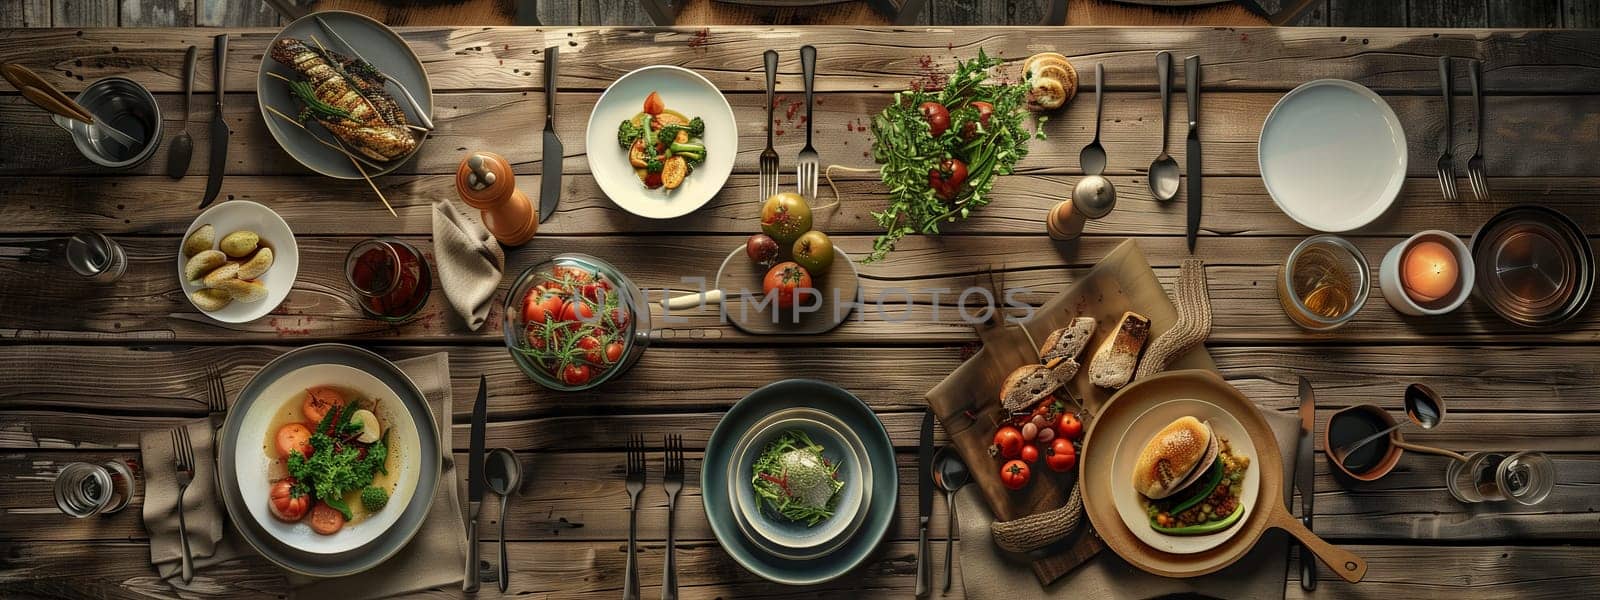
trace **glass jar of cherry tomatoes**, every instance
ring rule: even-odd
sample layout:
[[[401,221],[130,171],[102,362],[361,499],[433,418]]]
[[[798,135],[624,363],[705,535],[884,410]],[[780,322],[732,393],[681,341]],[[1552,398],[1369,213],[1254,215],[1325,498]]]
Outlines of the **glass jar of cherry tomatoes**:
[[[356,294],[356,299],[365,314],[376,319],[393,322],[403,321],[413,316],[425,305],[430,293],[432,281],[429,262],[421,252],[406,242],[391,238],[377,238],[363,241],[355,245],[346,256],[345,267],[347,281]]]
[[[503,336],[511,356],[528,376],[544,387],[560,391],[576,391],[592,388],[612,379],[633,365],[649,344],[650,311],[640,290],[623,274],[605,261],[588,255],[568,253],[529,268],[514,280],[504,302]]]

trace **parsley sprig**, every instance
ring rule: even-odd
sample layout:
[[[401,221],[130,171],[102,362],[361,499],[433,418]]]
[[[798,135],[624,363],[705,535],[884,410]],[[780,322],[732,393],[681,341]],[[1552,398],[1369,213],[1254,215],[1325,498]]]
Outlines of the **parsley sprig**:
[[[287,464],[288,472],[296,480],[291,492],[292,497],[310,495],[342,513],[346,519],[354,518],[350,508],[343,498],[346,493],[369,486],[379,473],[386,474],[387,444],[387,432],[377,441],[367,446],[364,456],[359,445],[353,442],[362,430],[361,424],[352,419],[357,408],[356,402],[349,402],[328,412],[317,425],[310,440],[313,451],[309,457],[291,452]]]
[[[971,211],[988,204],[996,175],[1011,174],[1017,162],[1027,155],[1029,140],[1044,137],[1041,129],[1031,133],[1024,127],[1027,86],[1024,82],[991,82],[989,70],[1005,62],[980,50],[976,59],[958,62],[956,69],[943,89],[931,90],[917,88],[895,93],[892,101],[872,122],[874,160],[882,165],[879,174],[891,197],[885,211],[871,213],[885,232],[875,239],[873,252],[862,262],[881,261],[902,237],[915,233],[938,235],[940,224],[969,218]],[[942,160],[954,157],[966,162],[969,175],[959,194],[951,202],[939,198],[929,184],[929,174]],[[936,138],[918,107],[929,100],[944,105],[952,115],[949,128]],[[990,102],[994,109],[987,126],[978,125],[978,110],[970,104],[976,101]],[[961,135],[969,122],[977,133],[969,140]]]

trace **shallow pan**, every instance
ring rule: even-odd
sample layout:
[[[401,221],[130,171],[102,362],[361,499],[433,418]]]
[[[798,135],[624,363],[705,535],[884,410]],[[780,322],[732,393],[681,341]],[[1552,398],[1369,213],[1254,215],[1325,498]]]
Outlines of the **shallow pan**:
[[[1280,452],[1270,428],[1250,400],[1211,371],[1183,370],[1163,373],[1130,384],[1114,395],[1091,425],[1084,442],[1080,475],[1085,491],[1083,498],[1085,509],[1098,535],[1113,551],[1132,564],[1148,572],[1167,577],[1193,577],[1217,571],[1237,561],[1252,548],[1268,528],[1282,529],[1310,548],[1321,561],[1347,582],[1360,581],[1368,568],[1363,558],[1327,543],[1300,524],[1279,499],[1283,497],[1283,477]],[[1117,508],[1115,462],[1118,443],[1127,435],[1137,418],[1156,406],[1178,399],[1206,402],[1226,412],[1242,426],[1249,440],[1232,440],[1236,448],[1248,443],[1252,448],[1253,468],[1260,470],[1260,488],[1239,532],[1210,550],[1191,554],[1165,552],[1142,542],[1123,521]]]

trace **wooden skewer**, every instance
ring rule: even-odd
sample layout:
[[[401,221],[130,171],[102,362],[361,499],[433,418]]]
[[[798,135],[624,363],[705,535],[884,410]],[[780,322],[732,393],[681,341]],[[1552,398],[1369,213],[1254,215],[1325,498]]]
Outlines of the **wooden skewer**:
[[[299,122],[270,106],[266,106],[267,110],[280,118],[289,122],[304,130],[318,141],[341,152],[349,159],[372,189],[378,196],[387,210],[394,216],[398,216],[390,204],[365,170],[361,167],[361,163],[356,156],[343,147],[342,143],[338,145],[331,144],[324,140]]]

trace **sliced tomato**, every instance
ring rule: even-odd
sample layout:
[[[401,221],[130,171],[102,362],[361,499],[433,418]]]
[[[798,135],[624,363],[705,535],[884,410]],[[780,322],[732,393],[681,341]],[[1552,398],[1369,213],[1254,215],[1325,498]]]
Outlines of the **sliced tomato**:
[[[330,386],[315,386],[307,389],[302,406],[303,417],[314,424],[320,423],[326,414],[332,409],[344,406],[348,400],[341,391]]]
[[[323,535],[331,535],[338,532],[347,523],[343,514],[325,503],[319,502],[310,511],[309,526],[317,533]]]
[[[311,428],[304,424],[296,422],[285,424],[275,434],[276,447],[280,458],[287,458],[293,453],[298,453],[309,458],[313,451],[310,441],[312,433]]]
[[[643,103],[643,111],[653,116],[661,114],[665,109],[665,104],[657,92],[653,91],[646,97]]]

